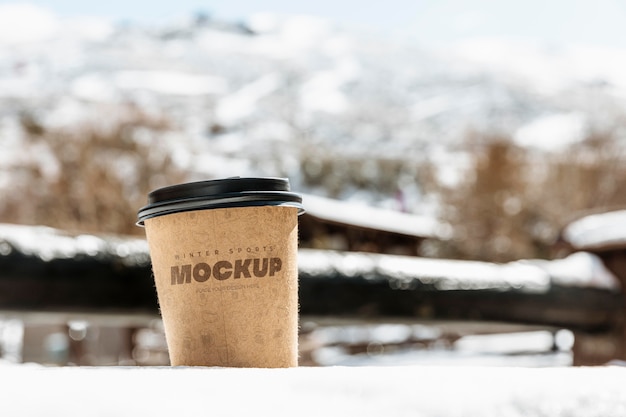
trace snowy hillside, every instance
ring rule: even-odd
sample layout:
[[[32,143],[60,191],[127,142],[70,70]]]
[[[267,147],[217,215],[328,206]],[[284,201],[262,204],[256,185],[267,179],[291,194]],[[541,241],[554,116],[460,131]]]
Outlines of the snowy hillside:
[[[339,155],[347,159],[385,158],[416,162],[428,160],[448,167],[459,163],[452,152],[470,129],[509,132],[521,145],[556,151],[582,138],[586,130],[619,115],[626,98],[626,51],[583,47],[552,49],[540,45],[492,39],[474,40],[438,49],[391,41],[339,28],[330,22],[311,17],[258,15],[237,23],[196,18],[157,27],[121,24],[99,20],[66,20],[33,6],[0,5],[0,139],[3,145],[0,168],[23,158],[23,133],[18,120],[26,112],[47,128],[64,128],[87,123],[104,125],[124,116],[115,107],[133,105],[149,116],[168,120],[169,132],[161,138],[178,164],[202,177],[241,175],[282,175],[290,177],[294,188],[310,191],[302,181],[302,169],[317,172],[316,157]],[[419,200],[423,191],[399,177],[397,185],[411,204]],[[39,149],[42,169],[54,172],[45,149]],[[373,199],[344,191],[340,198]],[[364,175],[376,175],[371,166],[363,165]],[[0,187],[7,182],[0,169]]]

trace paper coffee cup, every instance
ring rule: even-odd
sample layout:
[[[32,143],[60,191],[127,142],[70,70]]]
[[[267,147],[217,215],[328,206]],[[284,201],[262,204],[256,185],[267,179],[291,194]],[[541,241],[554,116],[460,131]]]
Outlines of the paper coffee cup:
[[[298,346],[297,215],[303,212],[300,195],[290,192],[288,179],[272,178],[228,178],[224,179],[181,184],[159,189],[149,193],[148,203],[138,214],[138,224],[145,226],[159,303],[172,365],[187,365],[239,367],[297,367]]]

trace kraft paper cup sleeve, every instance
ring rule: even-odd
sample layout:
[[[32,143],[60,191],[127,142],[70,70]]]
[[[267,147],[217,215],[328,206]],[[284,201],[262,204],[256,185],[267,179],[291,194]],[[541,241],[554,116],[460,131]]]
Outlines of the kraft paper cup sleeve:
[[[296,201],[270,202],[266,199],[259,205],[257,200],[248,205],[240,206],[241,200],[234,200],[234,207],[202,208],[193,210],[167,211],[166,205],[160,205],[162,213],[139,220],[145,225],[152,260],[154,277],[172,365],[234,366],[239,367],[297,367],[298,306],[297,293],[297,217],[303,208]],[[174,199],[178,205],[182,199],[178,194]]]

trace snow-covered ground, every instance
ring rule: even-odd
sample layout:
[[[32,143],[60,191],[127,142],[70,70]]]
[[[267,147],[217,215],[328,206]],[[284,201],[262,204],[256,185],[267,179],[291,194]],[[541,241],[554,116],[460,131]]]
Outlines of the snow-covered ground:
[[[586,417],[616,417],[626,415],[626,368],[615,367],[534,369],[512,368],[408,366],[404,367],[342,367],[275,369],[172,368],[69,368],[3,367],[0,382],[0,410],[7,416],[126,416],[149,415],[157,417],[175,415],[198,416],[213,415],[232,416],[253,415],[294,416],[379,416],[383,415],[437,417],[532,417],[555,416]]]

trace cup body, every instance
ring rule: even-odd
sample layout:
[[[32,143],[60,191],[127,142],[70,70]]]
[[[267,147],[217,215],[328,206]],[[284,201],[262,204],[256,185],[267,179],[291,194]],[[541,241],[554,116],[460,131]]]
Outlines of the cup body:
[[[169,211],[161,200],[155,204],[163,208],[162,213],[139,220],[146,230],[160,309],[164,325],[171,366],[197,366],[256,367],[268,368],[297,366],[298,352],[297,215],[303,210],[295,204],[237,204],[231,207],[203,208],[191,210]]]

